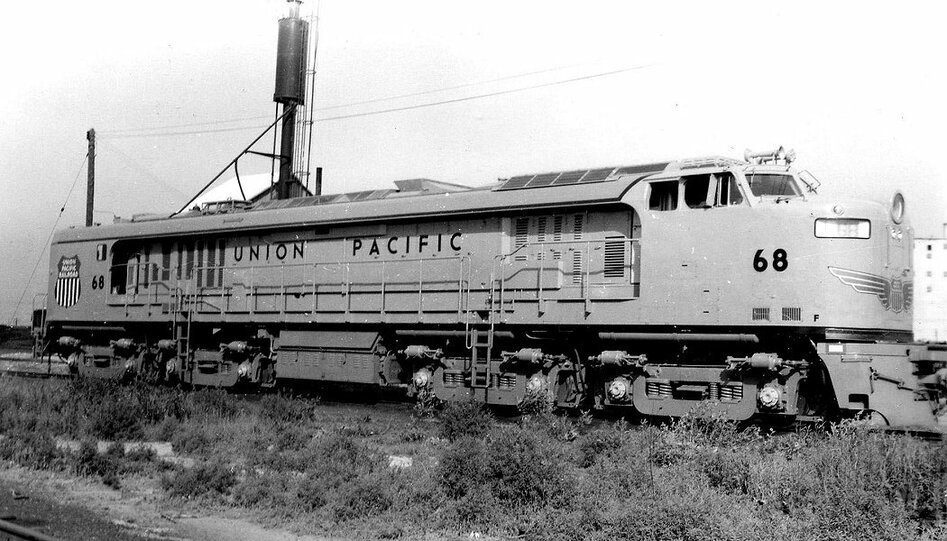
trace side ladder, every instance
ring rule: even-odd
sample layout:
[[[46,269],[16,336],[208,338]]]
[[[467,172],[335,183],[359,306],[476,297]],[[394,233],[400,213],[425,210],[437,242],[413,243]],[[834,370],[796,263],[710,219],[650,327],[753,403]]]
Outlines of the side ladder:
[[[493,358],[492,353],[494,344],[495,324],[497,311],[502,308],[502,301],[497,290],[498,282],[501,289],[503,284],[495,278],[496,274],[494,271],[487,301],[488,309],[487,322],[472,326],[469,330],[469,341],[471,353],[470,378],[471,389],[488,389],[491,385],[491,366]],[[468,321],[470,316],[468,307]]]
[[[189,341],[191,330],[191,325],[194,308],[194,300],[188,292],[177,289],[175,292],[175,297],[172,309],[172,315],[173,333],[176,344],[176,348],[177,358],[181,364],[180,368],[189,374],[187,363],[189,358]]]
[[[492,326],[485,328],[479,328],[475,327],[470,330],[471,336],[471,361],[470,382],[472,388],[486,388],[490,387],[493,339]]]

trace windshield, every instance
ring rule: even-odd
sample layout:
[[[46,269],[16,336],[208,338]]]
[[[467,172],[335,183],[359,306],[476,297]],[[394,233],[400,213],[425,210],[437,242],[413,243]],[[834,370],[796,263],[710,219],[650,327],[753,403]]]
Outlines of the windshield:
[[[751,190],[754,196],[799,196],[801,193],[797,185],[793,176],[788,174],[768,173],[747,173],[746,177]]]

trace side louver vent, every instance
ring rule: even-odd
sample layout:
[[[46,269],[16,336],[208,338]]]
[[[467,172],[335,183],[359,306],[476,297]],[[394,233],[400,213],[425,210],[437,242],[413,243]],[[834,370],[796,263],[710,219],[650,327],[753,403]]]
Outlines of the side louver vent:
[[[626,243],[623,236],[610,236],[606,238],[604,253],[604,278],[623,278],[627,267],[626,262]]]
[[[752,321],[770,321],[770,309],[767,307],[757,307],[752,309]]]
[[[583,236],[584,222],[584,215],[579,214],[574,216],[574,227],[573,231],[574,235],[574,241],[582,240]]]
[[[515,222],[514,241],[514,250],[519,249],[514,258],[515,261],[525,261],[529,258],[524,247],[528,244],[529,219],[524,217],[522,218],[517,218]]]
[[[580,249],[573,252],[573,265],[572,280],[573,284],[580,285],[583,283],[583,253]]]
[[[802,321],[802,315],[801,308],[797,307],[783,307],[782,310],[782,321]]]

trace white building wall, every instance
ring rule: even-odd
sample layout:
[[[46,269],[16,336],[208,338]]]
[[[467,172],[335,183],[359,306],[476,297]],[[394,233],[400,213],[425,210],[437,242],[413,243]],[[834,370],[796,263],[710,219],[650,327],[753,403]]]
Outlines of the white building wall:
[[[938,342],[947,342],[947,224],[945,224],[945,237],[935,238],[920,238],[915,240],[914,259],[914,330],[915,340]]]

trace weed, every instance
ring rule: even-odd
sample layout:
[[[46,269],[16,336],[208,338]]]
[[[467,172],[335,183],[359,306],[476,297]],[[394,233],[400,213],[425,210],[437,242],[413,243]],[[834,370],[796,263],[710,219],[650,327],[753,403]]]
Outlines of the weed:
[[[62,456],[53,439],[48,433],[31,431],[15,430],[5,433],[0,440],[0,459],[12,461],[23,466],[38,469],[49,469],[57,466]]]
[[[302,398],[295,398],[288,394],[268,394],[263,396],[260,401],[260,414],[262,418],[278,425],[297,425],[309,419],[312,414],[312,405],[310,399]]]
[[[203,496],[227,494],[236,483],[236,475],[231,469],[217,462],[201,462],[190,468],[179,467],[162,477],[161,486],[170,496],[191,499]]]
[[[621,448],[622,444],[622,436],[620,432],[613,430],[599,430],[585,436],[579,443],[580,463],[581,467],[586,468],[590,467],[598,460],[600,456],[608,454]]]
[[[92,440],[84,440],[76,453],[72,456],[73,468],[76,473],[80,475],[100,477],[105,484],[113,488],[120,488],[120,475],[124,469],[124,450],[122,444],[114,443],[107,448],[105,453],[99,453],[96,442]]]
[[[176,433],[172,436],[171,441],[172,447],[177,453],[192,454],[210,448],[211,442],[205,428],[199,425],[185,425]]]
[[[107,402],[95,408],[90,412],[89,423],[89,431],[92,436],[100,439],[109,440],[121,439],[126,440],[133,440],[140,439],[143,435],[143,429],[139,415],[133,408],[129,408],[127,404],[120,400],[112,402]]]
[[[388,489],[388,472],[378,470],[355,478],[350,482],[343,486],[333,511],[336,520],[347,520],[381,514],[386,511],[394,504]]]
[[[290,514],[299,507],[295,499],[293,478],[285,473],[273,472],[250,471],[233,489],[234,502],[238,505],[245,507],[264,507],[276,510],[281,513]]]
[[[492,415],[485,409],[481,403],[471,400],[448,403],[441,413],[441,436],[452,442],[464,437],[478,438],[484,435],[495,423]]]
[[[232,419],[237,416],[240,410],[234,397],[223,390],[215,389],[201,389],[188,394],[186,401],[186,409],[190,412],[204,416],[222,419]]]
[[[432,417],[437,413],[438,409],[441,405],[441,401],[436,396],[430,389],[422,389],[417,392],[415,399],[414,412],[416,416],[421,418]]]
[[[539,392],[527,393],[517,406],[520,413],[524,415],[534,415],[539,416],[548,415],[553,412],[555,404],[553,397],[550,392]]]
[[[405,443],[411,443],[423,441],[427,438],[427,432],[419,427],[412,425],[412,426],[401,432],[399,436],[400,440]]]
[[[567,486],[565,465],[553,450],[538,435],[517,427],[498,427],[489,433],[485,441],[468,436],[454,441],[442,455],[438,470],[438,477],[441,485],[450,497],[458,499],[479,492],[486,486],[496,499],[509,505],[517,506],[545,501],[563,496]]]
[[[710,486],[722,489],[728,492],[739,494],[747,494],[749,490],[750,465],[745,453],[733,451],[723,451],[715,449],[702,454],[698,461],[702,470],[708,478]]]

